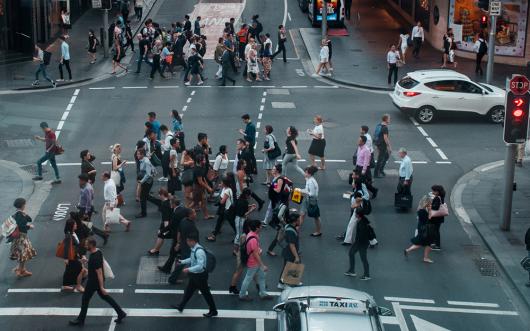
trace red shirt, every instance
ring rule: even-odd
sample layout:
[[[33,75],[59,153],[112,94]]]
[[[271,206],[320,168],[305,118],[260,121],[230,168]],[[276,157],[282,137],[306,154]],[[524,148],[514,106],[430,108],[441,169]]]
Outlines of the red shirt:
[[[262,251],[259,244],[259,235],[256,233],[252,231],[248,233],[246,247],[248,256],[247,267],[250,268],[254,268],[260,265],[259,264],[259,263],[252,253],[256,250],[260,256]],[[250,237],[255,237],[255,240],[254,238]],[[248,239],[251,238],[250,240]]]
[[[45,133],[45,147],[47,152],[54,152],[55,150],[56,137],[55,133],[51,130],[50,130]]]

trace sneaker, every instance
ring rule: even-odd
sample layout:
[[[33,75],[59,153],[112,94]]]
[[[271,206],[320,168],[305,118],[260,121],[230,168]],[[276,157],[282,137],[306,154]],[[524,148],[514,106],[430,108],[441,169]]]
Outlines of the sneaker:
[[[363,281],[367,281],[371,279],[369,276],[363,276],[360,278],[359,279]]]
[[[310,76],[312,77],[319,77],[319,74],[315,73]]]
[[[347,271],[347,272],[344,273],[345,276],[354,277],[358,276],[355,274],[357,273]]]
[[[61,184],[62,183],[61,179],[57,179],[53,181],[52,180],[51,184]]]
[[[167,182],[168,180],[168,178],[164,177],[160,177],[158,180],[158,181],[163,182]]]
[[[40,85],[40,84],[39,80],[35,80],[32,84],[32,86],[36,86]]]
[[[55,88],[57,87],[57,85],[56,81],[52,81],[52,87]]]
[[[65,80],[61,78],[62,79],[57,79],[56,82],[62,82]]]
[[[202,81],[198,82],[197,85],[199,85],[199,86],[204,84],[204,82]]]
[[[190,81],[184,83],[185,86],[189,86],[192,84],[189,82]]]
[[[434,251],[441,251],[441,247],[440,246],[432,245],[431,244],[431,249]]]
[[[36,176],[32,178],[32,180],[37,181],[39,181],[43,179],[43,177],[41,176]]]

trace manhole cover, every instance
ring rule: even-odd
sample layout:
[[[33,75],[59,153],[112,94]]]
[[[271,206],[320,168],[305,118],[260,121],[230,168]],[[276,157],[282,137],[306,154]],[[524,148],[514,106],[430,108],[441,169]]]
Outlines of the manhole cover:
[[[496,264],[494,260],[483,258],[479,258],[481,259],[475,259],[475,262],[478,268],[479,268],[479,272],[484,276],[495,277],[497,276],[496,268]]]
[[[6,140],[3,140],[3,144],[8,148],[26,148],[35,146],[35,143],[33,139],[10,139]]]

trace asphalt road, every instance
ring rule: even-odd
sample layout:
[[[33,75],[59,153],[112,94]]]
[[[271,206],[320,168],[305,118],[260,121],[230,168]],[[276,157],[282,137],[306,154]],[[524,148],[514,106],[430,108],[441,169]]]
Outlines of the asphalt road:
[[[169,110],[176,109],[183,113],[187,145],[191,146],[198,132],[207,132],[214,150],[224,143],[233,156],[239,128],[244,127],[239,117],[247,112],[261,126],[257,146],[263,145],[262,127],[271,124],[282,146],[287,125],[294,125],[302,131],[312,127],[311,118],[320,113],[325,119],[327,170],[317,173],[324,234],[321,238],[311,238],[312,220],[306,220],[301,235],[301,248],[306,269],[304,285],[333,285],[358,289],[370,293],[380,305],[391,308],[402,318],[389,318],[385,327],[389,330],[439,330],[427,325],[432,323],[449,330],[527,330],[521,316],[529,312],[519,309],[508,292],[502,274],[495,276],[482,275],[475,261],[489,254],[483,247],[473,245],[454,215],[447,217],[442,229],[443,251],[431,253],[435,264],[424,265],[418,252],[405,259],[401,251],[409,245],[416,223],[415,212],[399,213],[393,209],[393,195],[397,181],[397,158],[391,155],[386,178],[375,181],[381,192],[373,202],[374,211],[369,217],[376,230],[380,245],[368,253],[372,280],[365,282],[343,276],[348,266],[347,250],[334,239],[348,223],[349,205],[341,194],[349,189],[343,174],[351,170],[351,158],[361,125],[365,124],[373,128],[384,112],[392,115],[390,134],[394,149],[406,147],[415,163],[413,191],[415,201],[428,192],[432,184],[442,184],[449,191],[459,177],[477,165],[503,158],[502,129],[473,116],[449,117],[431,125],[419,126],[395,109],[387,95],[327,85],[310,77],[303,70],[304,54],[299,54],[300,60],[274,61],[272,81],[250,85],[239,76],[235,87],[218,87],[213,78],[214,62],[207,62],[209,79],[203,87],[184,87],[180,79],[146,81],[146,72],[138,76],[131,74],[75,89],[2,97],[0,131],[0,139],[28,139],[38,132],[38,122],[45,120],[53,127],[62,126],[59,139],[66,149],[66,154],[58,158],[63,183],[52,190],[36,220],[36,229],[30,235],[39,255],[27,265],[34,273],[33,277],[16,281],[10,271],[14,264],[3,262],[0,267],[0,329],[5,330],[63,330],[80,305],[80,294],[54,293],[60,287],[63,268],[62,261],[54,257],[55,244],[61,239],[64,220],[60,209],[73,209],[78,197],[79,151],[86,148],[94,152],[99,173],[109,169],[110,154],[107,146],[117,142],[123,144],[123,158],[131,160],[135,142],[141,138],[147,111],[156,111],[162,123],[169,123]],[[210,320],[193,317],[207,306],[197,294],[188,305],[189,311],[182,317],[169,309],[169,304],[178,302],[182,295],[166,291],[182,290],[183,286],[167,286],[159,274],[147,275],[156,263],[144,253],[153,245],[160,218],[154,206],[148,206],[148,218],[136,221],[132,217],[139,211],[130,180],[126,185],[124,215],[133,220],[132,231],[128,234],[115,229],[107,246],[103,250],[117,277],[106,285],[115,291],[114,298],[133,315],[122,325],[112,326],[109,308],[95,297],[91,303],[94,316],[87,318],[85,330],[166,330],[183,327],[193,330],[211,328],[218,330],[275,330],[273,303],[256,300],[245,304],[222,292],[214,296],[223,317]],[[235,262],[231,254],[231,232],[226,225],[217,242],[205,244],[217,255],[218,267],[210,279],[211,289],[226,292]],[[256,2],[248,0],[243,16],[259,11],[266,30],[272,30],[283,18],[283,1]],[[16,148],[1,147],[3,158],[29,165],[39,157],[43,147],[27,140],[26,145]],[[264,256],[265,263],[271,268],[267,278],[268,288],[274,293],[282,264],[281,259]],[[307,26],[294,0],[289,0],[289,11],[294,22],[287,22],[290,28]],[[198,225],[202,239],[213,229],[214,221],[203,221],[199,215]],[[309,138],[303,134],[299,145],[303,157],[307,157]],[[97,210],[102,206],[102,182],[95,184]],[[303,179],[289,168],[289,175],[298,187],[303,185]],[[274,233],[269,229],[263,231],[262,242],[269,243]],[[264,198],[267,194],[261,185],[253,187]],[[298,57],[289,45],[289,57]],[[128,179],[133,179],[132,167],[127,170]],[[167,9],[159,12],[161,19],[167,16]],[[147,283],[138,284],[139,278],[148,279]],[[167,243],[161,250],[165,254],[168,248]],[[250,295],[256,297],[257,293],[252,288]],[[254,216],[262,219],[264,211]],[[263,181],[262,172],[256,182]],[[152,192],[162,184],[156,183]]]

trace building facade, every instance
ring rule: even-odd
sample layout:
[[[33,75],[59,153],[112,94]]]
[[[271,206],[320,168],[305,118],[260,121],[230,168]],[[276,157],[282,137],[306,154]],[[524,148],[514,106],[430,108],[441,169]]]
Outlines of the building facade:
[[[489,31],[489,14],[479,8],[477,0],[386,0],[390,6],[412,25],[421,20],[426,36],[426,40],[436,48],[441,49],[443,45],[443,36],[448,28],[452,28],[458,48],[457,55],[468,58],[474,57],[473,44],[480,32],[488,39]],[[495,62],[521,66],[525,66],[530,60],[530,42],[528,21],[529,17],[528,8],[528,0],[502,0],[502,15],[498,17],[495,29]]]

